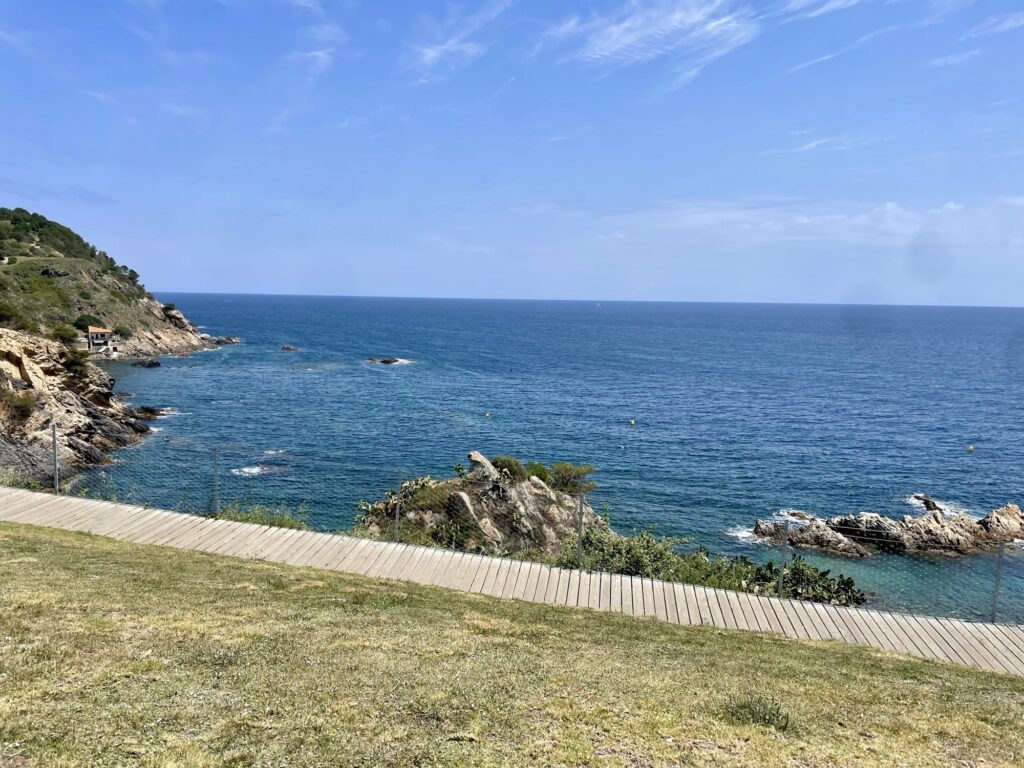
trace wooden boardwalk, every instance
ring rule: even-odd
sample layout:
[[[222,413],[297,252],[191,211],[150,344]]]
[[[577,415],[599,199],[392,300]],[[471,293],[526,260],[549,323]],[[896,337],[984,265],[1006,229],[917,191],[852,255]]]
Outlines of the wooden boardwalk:
[[[551,605],[608,611],[686,625],[702,625],[783,635],[800,640],[835,640],[923,658],[951,662],[1024,677],[1024,626],[970,622],[954,619],[839,607],[621,575],[563,569],[531,562],[464,553],[456,551],[219,520],[115,503],[0,488],[0,521],[80,531],[132,542],[353,573]]]

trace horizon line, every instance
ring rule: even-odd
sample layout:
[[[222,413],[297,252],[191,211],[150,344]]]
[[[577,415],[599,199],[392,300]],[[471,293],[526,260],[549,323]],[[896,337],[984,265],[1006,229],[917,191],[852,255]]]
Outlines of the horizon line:
[[[769,306],[906,308],[981,309],[1019,310],[1024,309],[1024,305],[973,304],[945,304],[869,302],[805,301],[762,300],[754,301],[732,300],[658,299],[559,298],[495,297],[410,296],[406,295],[341,294],[241,292],[147,289],[153,296],[159,293],[185,295],[259,297],[274,298],[321,298],[438,301],[467,302],[520,302],[596,304],[682,304],[705,305]]]

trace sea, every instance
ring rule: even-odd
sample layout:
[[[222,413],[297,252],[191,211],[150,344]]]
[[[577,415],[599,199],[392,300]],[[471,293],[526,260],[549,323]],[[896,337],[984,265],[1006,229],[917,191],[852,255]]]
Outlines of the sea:
[[[594,465],[597,485],[589,500],[621,534],[640,531],[685,538],[684,548],[706,547],[712,554],[777,560],[783,553],[750,534],[756,519],[792,519],[871,511],[894,517],[924,512],[912,495],[925,492],[949,510],[978,517],[1009,502],[1024,504],[1024,309],[980,308],[464,300],[160,293],[209,334],[241,336],[243,343],[163,361],[161,368],[134,368],[126,360],[104,363],[129,402],[167,409],[151,435],[75,481],[86,493],[195,512],[236,499],[303,510],[319,530],[351,527],[359,499],[376,500],[402,480],[422,475],[447,478],[472,450],[530,460]],[[942,615],[1024,622],[1024,548],[1010,545],[999,562],[994,555],[921,558],[882,555],[858,561],[802,552],[814,564],[854,578],[877,607]],[[398,357],[397,365],[370,364],[369,357]]]

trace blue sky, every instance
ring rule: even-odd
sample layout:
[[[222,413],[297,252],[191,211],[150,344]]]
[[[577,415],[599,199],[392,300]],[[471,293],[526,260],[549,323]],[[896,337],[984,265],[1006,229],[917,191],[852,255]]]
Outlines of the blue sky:
[[[308,0],[0,0],[0,49],[4,110],[0,126],[0,205],[23,206],[62,221],[137,270],[154,290],[492,297],[977,304],[1024,305],[1024,4],[1019,0],[598,0],[580,3],[500,0],[467,3]]]

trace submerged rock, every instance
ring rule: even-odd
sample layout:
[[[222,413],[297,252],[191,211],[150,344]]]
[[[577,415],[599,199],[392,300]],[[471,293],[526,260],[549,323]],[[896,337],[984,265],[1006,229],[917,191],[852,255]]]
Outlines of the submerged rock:
[[[135,368],[154,368],[162,366],[161,361],[151,358],[132,361],[131,366]]]
[[[296,346],[289,344],[282,344],[280,348],[283,351],[297,351],[299,348]]]
[[[380,358],[375,357],[371,357],[367,359],[369,363],[388,365],[393,365],[402,362],[401,358],[390,357]]]

